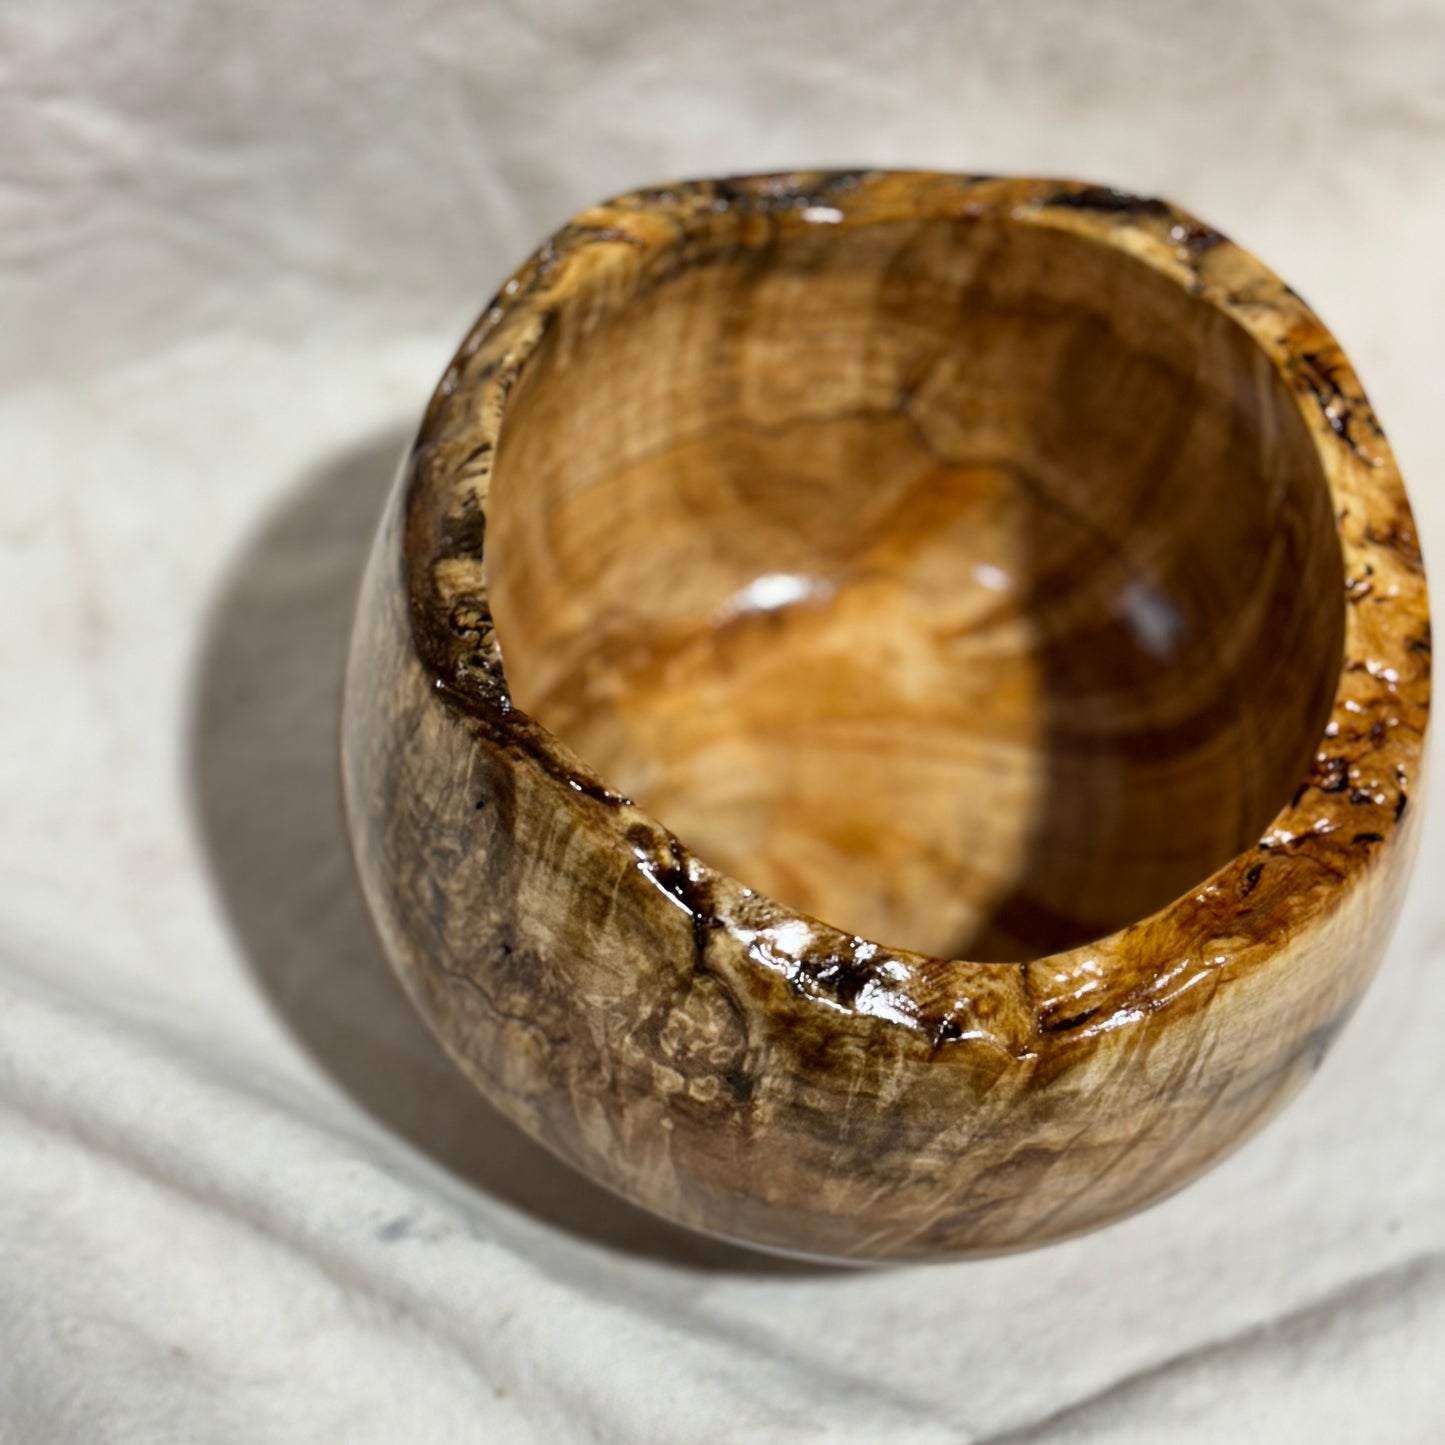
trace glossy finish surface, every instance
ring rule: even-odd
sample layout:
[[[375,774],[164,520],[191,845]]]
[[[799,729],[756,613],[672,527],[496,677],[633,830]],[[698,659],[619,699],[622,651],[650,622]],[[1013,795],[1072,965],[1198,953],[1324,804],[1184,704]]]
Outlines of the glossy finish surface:
[[[1316,1064],[1378,962],[1409,866],[1429,684],[1429,614],[1412,521],[1388,448],[1344,356],[1308,308],[1253,258],[1167,204],[1076,184],[890,173],[831,173],[697,183],[626,197],[578,217],[506,284],[443,379],[379,537],[357,621],[344,728],[347,796],[362,878],[386,945],[420,1007],[469,1076],[507,1113],[568,1159],[639,1202],[692,1225],[779,1248],[846,1257],[932,1257],[1020,1247],[1098,1225],[1176,1188],[1266,1117]]]

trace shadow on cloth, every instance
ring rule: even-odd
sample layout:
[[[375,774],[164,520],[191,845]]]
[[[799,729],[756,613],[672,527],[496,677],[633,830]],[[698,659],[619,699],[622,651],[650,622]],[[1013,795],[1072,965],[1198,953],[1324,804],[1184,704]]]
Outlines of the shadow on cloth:
[[[411,1007],[380,951],[352,867],[341,808],[338,757],[338,715],[345,649],[362,565],[406,439],[392,433],[343,456],[307,480],[243,551],[213,611],[200,658],[190,749],[192,792],[213,873],[241,948],[259,981],[299,1042],[365,1111],[455,1173],[507,1204],[604,1246],[695,1269],[778,1275],[820,1273],[827,1267],[793,1262],[702,1238],[657,1219],[603,1190],[535,1144],[481,1099],[453,1068]]]

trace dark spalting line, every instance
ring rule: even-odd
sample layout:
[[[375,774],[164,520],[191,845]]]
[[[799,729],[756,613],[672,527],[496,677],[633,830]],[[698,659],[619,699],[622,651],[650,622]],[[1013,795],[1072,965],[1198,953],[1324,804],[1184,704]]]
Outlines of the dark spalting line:
[[[470,491],[464,494],[459,509],[445,514],[439,540],[445,557],[481,557],[484,548],[487,524],[486,513],[476,493]]]
[[[744,1061],[716,1073],[738,1106],[750,1103],[757,1090],[757,1078],[745,1065],[751,1030],[749,1013],[729,981],[707,961],[709,933],[724,926],[713,905],[711,887],[706,877],[694,876],[689,867],[690,857],[675,836],[658,826],[640,822],[627,829],[626,839],[640,857],[638,867],[647,879],[674,899],[689,919],[693,944],[690,975],[680,975],[673,990],[662,997],[638,1032],[654,1031],[659,1036],[670,1018],[683,1007],[697,980],[707,980],[727,1008],[742,1042]]]
[[[581,225],[575,223],[567,229],[570,233],[569,240],[593,244],[604,243],[621,243],[640,249],[646,249],[646,243],[634,234],[624,229],[617,227]]]
[[[933,1031],[931,1039],[932,1046],[936,1050],[963,1037],[963,1027],[956,1018],[949,1017],[942,1020]]]
[[[1229,244],[1228,238],[1213,228],[1194,221],[1177,223],[1170,231],[1170,238],[1192,256],[1198,256],[1221,245]]]
[[[1075,1000],[1067,1000],[1045,1007],[1038,1023],[1038,1033],[1048,1038],[1082,1044],[1106,1031],[1113,1021],[1124,1015],[1132,1015],[1141,1020],[1155,1016],[1178,1006],[1180,1000],[1171,994],[1156,995],[1151,992],[1149,982],[1115,994],[1079,1012],[1061,1015],[1061,1011]],[[1212,977],[1217,988],[1220,977],[1219,966],[1201,961],[1193,972],[1194,977]],[[1191,987],[1189,1006],[1198,1007],[1205,1000]]]
[[[610,808],[632,806],[632,800],[623,794],[608,787],[597,779],[569,767],[548,750],[545,758],[539,758],[543,770],[551,777],[579,795]],[[517,747],[526,750],[529,756],[536,755],[533,746],[519,741]]]
[[[1172,217],[1175,213],[1170,205],[1159,198],[1140,196],[1116,188],[1104,186],[1086,186],[1079,189],[1060,190],[1044,198],[1043,205],[1064,209],[1075,209],[1132,216]]]
[[[1378,456],[1366,450],[1359,436],[1364,431],[1375,439],[1383,439],[1383,430],[1363,394],[1350,395],[1340,386],[1339,377],[1343,359],[1340,354],[1317,350],[1299,352],[1293,357],[1296,371],[1316,401],[1328,425],[1360,460],[1371,466],[1380,465]]]
[[[1346,756],[1332,755],[1317,759],[1312,773],[1310,784],[1323,793],[1333,794],[1345,791],[1349,784],[1349,771],[1352,761]]]
[[[541,1025],[534,1010],[506,1007],[486,988],[481,971],[440,964],[438,971],[445,977],[475,994],[488,1014],[501,1023],[518,1026],[527,1032],[537,1034],[554,1048],[566,1042],[562,1037],[552,1034]],[[511,959],[516,951],[512,945],[500,940],[493,940],[491,946],[495,959]]]
[[[458,474],[465,475],[471,471],[475,463],[489,461],[493,452],[493,444],[489,441],[482,441],[473,448],[458,464]]]
[[[691,922],[695,959],[698,964],[705,963],[709,930],[723,926],[714,909],[710,884],[703,878],[693,876],[688,867],[688,855],[678,839],[669,832],[666,836],[667,846],[667,862],[652,866],[651,875],[660,887],[674,897],[689,916]]]
[[[1412,522],[1397,518],[1384,532],[1368,524],[1363,533],[1365,542],[1388,549],[1396,554],[1409,569],[1419,575],[1423,575],[1423,561],[1417,534]],[[1427,619],[1423,635],[1428,638],[1430,625]]]
[[[873,172],[858,169],[820,172],[781,172],[759,177],[730,177],[711,183],[713,200],[723,202],[728,209],[761,214],[771,212],[806,209],[811,206],[828,204],[858,187]]]
[[[1105,1005],[1098,1004],[1077,1013],[1059,1016],[1050,1011],[1046,1011],[1040,1025],[1041,1032],[1047,1035],[1062,1034],[1082,1029],[1097,1018]]]
[[[484,597],[469,597],[454,604],[448,617],[448,625],[458,638],[469,643],[475,643],[491,636],[494,632],[494,626],[488,603]]]
[[[434,675],[435,686],[451,705],[464,713],[491,744],[515,759],[536,764],[546,775],[578,795],[613,809],[632,805],[632,800],[602,783],[598,778],[572,767],[557,754],[538,724],[527,714],[513,706],[495,666],[488,660],[451,681]],[[496,695],[488,695],[488,689],[498,690]]]

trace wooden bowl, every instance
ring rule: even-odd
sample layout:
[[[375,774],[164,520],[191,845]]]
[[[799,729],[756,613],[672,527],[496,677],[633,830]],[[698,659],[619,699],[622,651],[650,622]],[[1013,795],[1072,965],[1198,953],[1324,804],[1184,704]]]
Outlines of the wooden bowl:
[[[344,709],[344,775],[356,856],[381,937],[412,996],[460,1067],[499,1109],[566,1160],[641,1205],[696,1228],[775,1249],[850,1259],[940,1258],[1032,1246],[1115,1220],[1179,1187],[1260,1125],[1311,1072],[1367,985],[1397,915],[1415,843],[1431,654],[1425,580],[1408,503],[1388,446],[1343,352],[1302,300],[1259,262],[1174,206],[1079,183],[850,171],[697,182],[635,193],[585,212],[546,242],[488,306],[441,381],[383,523],[360,601]]]

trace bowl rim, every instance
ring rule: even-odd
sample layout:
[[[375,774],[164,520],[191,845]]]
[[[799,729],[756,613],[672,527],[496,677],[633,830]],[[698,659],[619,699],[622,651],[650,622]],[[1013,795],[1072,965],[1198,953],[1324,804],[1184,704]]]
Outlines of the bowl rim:
[[[549,237],[505,282],[465,337],[434,393],[401,475],[402,566],[415,652],[444,700],[518,763],[564,784],[574,806],[704,930],[725,927],[765,966],[786,970],[809,951],[895,965],[887,997],[844,999],[846,1005],[947,1042],[959,1037],[929,998],[1020,969],[1042,1033],[1079,1040],[1128,1026],[1182,1000],[1213,974],[1263,961],[1291,934],[1330,914],[1395,852],[1415,845],[1430,694],[1430,626],[1425,576],[1411,510],[1393,455],[1353,368],[1338,343],[1298,294],[1255,257],[1172,203],[1086,182],[896,170],[811,170],[687,181],[633,191],[583,211]],[[660,822],[616,792],[565,744],[512,703],[485,587],[485,533],[490,478],[512,391],[559,313],[584,301],[623,294],[683,243],[725,234],[745,247],[782,234],[927,219],[982,220],[1065,231],[1125,252],[1237,324],[1268,359],[1302,414],[1331,497],[1343,567],[1344,640],[1341,667],[1312,766],[1260,838],[1177,899],[1104,937],[1055,954],[1004,962],[939,959],[857,937],[758,893],[693,856]],[[666,868],[635,846],[638,820],[672,840]],[[820,1002],[840,1006],[807,970]],[[939,966],[953,971],[952,990],[938,988]]]

